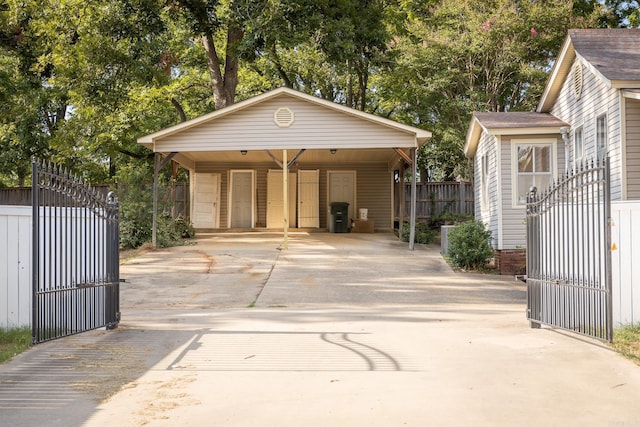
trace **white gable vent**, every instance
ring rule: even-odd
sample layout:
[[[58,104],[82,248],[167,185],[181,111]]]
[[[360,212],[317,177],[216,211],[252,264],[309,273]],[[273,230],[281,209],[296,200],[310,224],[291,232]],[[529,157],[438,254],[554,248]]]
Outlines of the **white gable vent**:
[[[573,68],[573,89],[575,97],[578,101],[581,97],[583,85],[583,71],[581,63],[577,62]]]
[[[290,127],[293,123],[295,118],[293,111],[286,107],[282,107],[277,109],[274,114],[274,122],[280,127]]]

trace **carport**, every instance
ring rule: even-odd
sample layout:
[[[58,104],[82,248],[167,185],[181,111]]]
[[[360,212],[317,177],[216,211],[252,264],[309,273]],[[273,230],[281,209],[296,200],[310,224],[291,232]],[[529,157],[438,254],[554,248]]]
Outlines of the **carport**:
[[[226,229],[255,230],[283,229],[285,249],[289,229],[331,229],[331,203],[341,202],[348,203],[347,219],[356,232],[391,231],[396,223],[401,227],[405,219],[402,185],[406,168],[410,167],[415,178],[417,151],[431,136],[429,132],[356,110],[287,88],[280,88],[141,138],[137,141],[156,153],[154,177],[154,219],[157,212],[157,193],[158,171],[171,160],[188,170],[190,178],[191,220],[197,230],[217,231]],[[416,193],[414,180],[409,218],[411,231],[410,248],[413,249]],[[361,216],[366,208],[366,217]]]

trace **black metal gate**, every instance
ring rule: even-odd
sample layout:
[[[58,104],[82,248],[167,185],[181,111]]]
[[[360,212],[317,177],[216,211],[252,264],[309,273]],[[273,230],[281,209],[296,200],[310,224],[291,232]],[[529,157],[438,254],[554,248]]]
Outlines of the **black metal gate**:
[[[534,187],[528,195],[526,219],[527,227],[527,316],[533,327],[539,327],[541,323],[607,341],[612,341],[611,254],[609,160],[605,158],[581,166],[565,176],[555,185],[539,194]]]
[[[75,178],[68,172],[53,164],[34,162],[32,166],[32,228],[32,282],[33,287],[32,304],[32,324],[33,342],[37,343],[102,327],[115,328],[120,320],[119,303],[119,257],[118,204],[114,193],[105,194]]]

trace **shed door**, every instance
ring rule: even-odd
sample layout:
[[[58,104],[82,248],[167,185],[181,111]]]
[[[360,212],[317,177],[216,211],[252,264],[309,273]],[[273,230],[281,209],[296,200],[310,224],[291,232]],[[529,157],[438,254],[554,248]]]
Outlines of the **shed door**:
[[[253,171],[231,171],[230,217],[229,223],[231,228],[253,228],[254,224],[253,217],[254,208],[253,185],[254,181],[253,176]]]
[[[284,206],[282,170],[269,170],[267,180],[267,228],[281,228],[284,226],[283,219],[283,206]],[[288,201],[289,207],[289,227],[297,227],[296,216],[296,173],[289,173],[288,183],[289,187]]]
[[[355,211],[355,171],[329,171],[329,210],[331,202],[345,202],[349,203],[348,213],[349,211],[349,219],[354,218],[353,214]]]
[[[220,175],[209,173],[194,173],[194,196],[192,218],[194,228],[219,228],[219,211],[218,207],[220,194]]]
[[[319,228],[319,170],[300,170],[298,174],[298,221],[299,227],[310,227]]]

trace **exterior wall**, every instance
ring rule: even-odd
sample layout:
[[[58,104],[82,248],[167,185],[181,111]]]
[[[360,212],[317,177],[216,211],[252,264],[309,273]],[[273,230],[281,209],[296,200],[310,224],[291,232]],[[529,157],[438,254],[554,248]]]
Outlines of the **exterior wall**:
[[[627,189],[627,200],[640,200],[640,100],[629,99],[625,99],[625,122],[626,140],[625,155],[626,159]]]
[[[498,245],[500,232],[500,217],[501,213],[499,209],[500,192],[499,191],[501,177],[499,171],[499,158],[497,154],[498,141],[496,137],[488,135],[484,131],[481,136],[476,154],[474,160],[474,181],[476,184],[474,187],[475,211],[475,218],[483,222],[487,228],[491,233],[491,244],[494,249],[498,249]],[[487,209],[483,211],[482,200],[482,160],[483,156],[488,156],[488,192]]]
[[[368,218],[374,221],[376,230],[383,231],[393,230],[392,197],[392,175],[386,163],[376,164],[350,164],[331,165],[321,164],[305,164],[304,170],[320,169],[319,196],[319,217],[321,229],[329,228],[328,219],[328,193],[327,170],[338,171],[343,170],[356,172],[356,205],[353,211],[356,217],[358,208],[368,208]],[[228,220],[228,204],[230,171],[237,169],[252,169],[256,171],[256,228],[266,227],[267,203],[267,174],[269,169],[277,169],[277,165],[271,163],[258,165],[205,163],[198,163],[196,173],[219,173],[221,177],[220,214],[220,228],[227,228]],[[290,173],[297,172],[298,168],[291,168]]]
[[[32,211],[31,206],[0,206],[0,328],[29,326],[31,322],[31,229],[31,223]]]
[[[573,132],[578,126],[583,126],[583,136],[585,155],[587,159],[596,158],[596,118],[603,113],[607,113],[607,123],[609,139],[609,154],[611,161],[611,182],[612,200],[622,200],[621,176],[622,178],[620,117],[620,90],[609,88],[606,83],[602,81],[600,77],[593,73],[588,64],[583,64],[583,86],[581,98],[577,99],[573,92],[573,73],[569,74],[563,85],[557,100],[549,113],[571,125],[571,142],[570,167],[572,167],[574,158],[573,145]],[[575,61],[583,61],[578,57]]]
[[[553,172],[556,179],[562,173],[564,166],[564,145],[560,137],[556,135],[516,135],[500,137],[500,192],[501,198],[500,202],[501,224],[498,244],[493,247],[499,250],[512,250],[526,248],[526,228],[525,224],[526,214],[524,205],[513,205],[514,193],[513,173],[517,166],[514,162],[513,144],[519,141],[543,141],[556,140],[556,149],[553,153],[554,157],[553,163],[559,167]]]
[[[191,128],[156,142],[156,151],[170,152],[238,150],[239,140],[245,150],[257,150],[277,147],[281,149],[298,149],[302,146],[308,149],[315,148],[388,148],[393,141],[393,146],[408,147],[415,145],[415,135],[401,132],[395,129],[341,112],[287,96],[281,96],[233,113],[220,119]],[[274,113],[277,108],[290,108],[295,113],[295,121],[290,127],[284,128],[278,127],[274,122]]]

